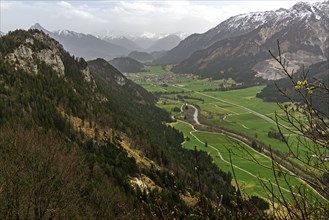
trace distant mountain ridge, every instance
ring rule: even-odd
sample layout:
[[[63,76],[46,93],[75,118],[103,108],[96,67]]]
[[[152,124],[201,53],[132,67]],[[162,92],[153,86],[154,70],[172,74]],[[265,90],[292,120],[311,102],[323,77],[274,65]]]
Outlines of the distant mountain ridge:
[[[93,59],[99,58],[103,58],[107,60],[110,60],[116,57],[126,56],[132,51],[150,52],[159,51],[169,50],[176,46],[180,42],[181,38],[176,35],[171,34],[164,37],[154,38],[149,38],[144,36],[131,38],[123,36],[121,37],[113,37],[109,36],[97,37],[90,34],[84,34],[69,30],[64,30],[50,31],[41,26],[38,22],[36,24],[30,27],[30,29],[37,29],[42,31],[58,41],[70,52],[74,55],[79,57],[83,57],[88,60]]]
[[[129,53],[128,56],[129,57],[136,60],[140,62],[149,62],[153,60],[155,58],[152,55],[146,52],[133,51]]]
[[[169,50],[173,48],[178,45],[181,40],[182,39],[178,36],[174,34],[169,34],[171,35],[164,36],[160,36],[156,38],[146,37],[146,36],[124,37],[126,36],[118,37],[113,37],[107,36],[108,37],[103,37],[101,38],[111,43],[119,45],[128,49],[132,51],[149,52],[160,51],[164,51]]]
[[[132,40],[131,40],[126,37],[104,37],[100,39],[102,39],[108,42],[125,48],[130,51],[142,51],[143,49],[143,48]]]
[[[144,65],[138,61],[130,57],[117,57],[119,58],[115,58],[109,61],[110,64],[112,65],[121,72],[126,73],[131,73],[142,72],[144,67]]]
[[[189,57],[193,53],[198,50],[207,48],[212,44],[223,39],[230,37],[239,36],[249,32],[254,29],[265,23],[265,20],[274,17],[273,13],[261,12],[255,12],[257,13],[244,14],[232,17],[226,20],[215,27],[202,34],[193,34],[189,36],[179,43],[180,44],[168,52],[166,56],[156,61],[157,63],[162,64],[169,64],[178,63]]]
[[[74,55],[79,57],[83,57],[88,60],[98,58],[100,57],[108,60],[115,57],[127,55],[130,52],[126,48],[107,42],[92,35],[79,33],[73,31],[65,30],[61,30],[52,32],[47,30],[38,23],[34,25],[29,29],[36,29],[41,30],[52,37],[58,41],[63,45],[65,49],[72,53]]]
[[[159,51],[167,50],[171,50],[173,48],[178,45],[181,40],[177,35],[168,35],[168,36],[161,38],[155,42],[149,47],[147,49],[148,52]]]
[[[273,11],[251,13],[235,16],[230,18],[204,34],[198,35],[193,35],[189,37],[161,58],[155,61],[159,64],[167,63],[166,58],[182,60],[194,50],[198,48],[198,50],[194,52],[186,59],[174,67],[173,71],[177,73],[194,73],[206,77],[213,77],[217,78],[226,77],[232,77],[242,81],[247,80],[251,80],[256,77],[260,77],[266,79],[277,79],[283,77],[277,67],[277,65],[269,55],[268,50],[276,51],[277,47],[277,40],[279,39],[281,43],[282,56],[289,61],[291,69],[298,70],[302,64],[308,65],[327,60],[329,55],[329,1],[321,3],[298,3],[289,9],[281,9]],[[185,48],[189,45],[194,45],[193,50]],[[206,48],[200,49],[210,43]],[[184,57],[180,55],[185,53]],[[213,42],[215,38],[217,41]]]

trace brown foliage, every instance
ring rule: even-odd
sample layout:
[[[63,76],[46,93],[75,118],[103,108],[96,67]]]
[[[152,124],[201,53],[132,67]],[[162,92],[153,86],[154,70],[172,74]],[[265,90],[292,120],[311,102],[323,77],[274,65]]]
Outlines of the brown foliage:
[[[6,219],[17,219],[24,218],[29,219],[33,218],[38,219],[49,219],[62,217],[67,218],[74,216],[80,202],[77,184],[79,177],[77,166],[78,162],[76,153],[71,149],[65,149],[65,143],[49,132],[45,133],[32,128],[26,128],[20,125],[5,125],[0,128],[0,183],[1,187],[0,194],[0,216]]]

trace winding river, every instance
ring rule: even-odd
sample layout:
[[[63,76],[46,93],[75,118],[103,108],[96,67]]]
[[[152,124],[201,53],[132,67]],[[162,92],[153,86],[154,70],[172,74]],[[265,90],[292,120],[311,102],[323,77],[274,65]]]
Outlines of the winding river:
[[[198,110],[195,106],[188,104],[185,105],[193,108],[194,108],[195,112],[194,110],[194,115],[193,115],[195,123],[199,125],[200,125],[200,122],[198,120]]]

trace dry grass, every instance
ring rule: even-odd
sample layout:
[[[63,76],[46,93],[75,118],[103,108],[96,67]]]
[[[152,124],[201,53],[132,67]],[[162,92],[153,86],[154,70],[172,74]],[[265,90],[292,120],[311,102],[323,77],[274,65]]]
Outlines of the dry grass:
[[[121,143],[122,147],[127,151],[128,155],[128,156],[133,157],[138,165],[138,166],[147,168],[156,167],[157,169],[161,169],[160,168],[155,162],[144,156],[142,152],[140,150],[136,149],[134,149],[132,145],[133,145],[131,140],[123,134],[120,135],[120,136],[122,140]]]

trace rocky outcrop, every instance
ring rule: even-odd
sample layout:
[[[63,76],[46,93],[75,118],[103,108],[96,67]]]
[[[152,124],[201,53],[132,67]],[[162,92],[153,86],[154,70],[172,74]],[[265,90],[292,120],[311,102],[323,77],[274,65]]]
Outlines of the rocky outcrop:
[[[95,90],[97,87],[96,83],[92,75],[91,75],[89,67],[84,68],[86,69],[81,70],[81,72],[83,75],[84,80],[92,85],[93,90]]]
[[[34,62],[32,49],[25,45],[20,45],[19,47],[15,49],[13,53],[8,54],[6,57],[6,61],[15,66],[15,70],[20,69],[18,68],[22,69],[27,72],[31,72],[37,74],[38,71],[37,66]]]
[[[45,44],[52,50],[56,53],[59,53],[61,48],[61,50],[64,50],[63,46],[59,43],[53,39],[52,39],[47,35],[46,35],[43,33],[34,33],[33,37],[37,40]]]
[[[126,84],[126,78],[120,75],[114,75],[115,81],[118,85],[122,86]]]
[[[58,53],[57,53],[53,50],[47,49],[43,49],[37,53],[37,57],[40,61],[44,61],[47,65],[51,66],[54,71],[58,73],[59,76],[63,77],[65,74],[65,68],[63,62],[60,57]]]
[[[84,77],[84,80],[88,82],[91,82],[92,78],[92,76],[91,76],[89,68],[88,67],[85,69],[81,70],[82,73]]]
[[[58,43],[48,38],[43,34],[39,33],[35,33],[34,38],[46,44],[50,49],[42,49],[38,51],[34,51],[34,50],[30,48],[34,48],[35,40],[32,38],[27,38],[24,43],[19,46],[19,47],[15,49],[13,53],[9,53],[6,57],[6,61],[15,67],[15,69],[22,69],[27,72],[32,72],[30,73],[38,74],[38,67],[37,62],[44,62],[48,65],[52,67],[53,70],[57,73],[59,77],[65,77],[65,69],[64,64],[60,56],[60,51],[58,48]]]

